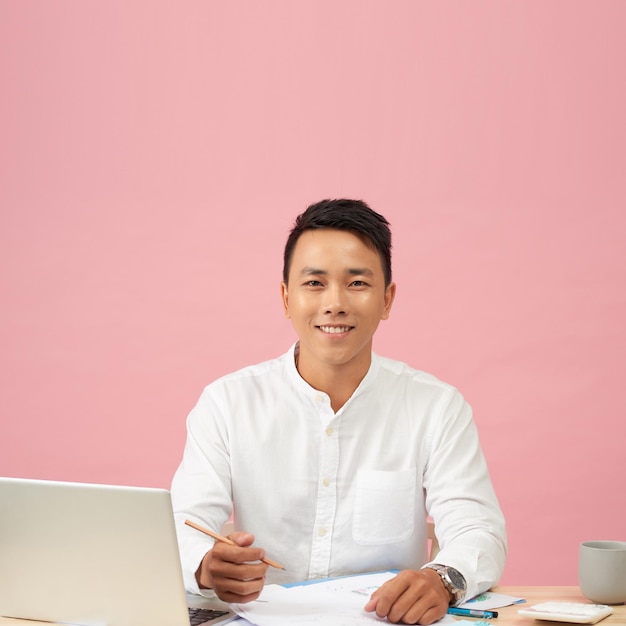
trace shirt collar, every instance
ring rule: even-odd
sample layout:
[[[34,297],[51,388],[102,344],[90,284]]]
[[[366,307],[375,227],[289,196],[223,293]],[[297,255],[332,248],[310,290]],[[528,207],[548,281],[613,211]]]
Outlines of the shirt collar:
[[[315,398],[320,392],[307,383],[300,375],[296,367],[296,355],[299,351],[299,342],[296,341],[285,355],[286,363],[286,369],[289,379],[296,388],[310,398]],[[372,352],[372,357],[370,367],[361,382],[348,401],[340,411],[351,403],[353,399],[359,395],[372,384],[375,379],[380,368],[380,358],[376,353]]]

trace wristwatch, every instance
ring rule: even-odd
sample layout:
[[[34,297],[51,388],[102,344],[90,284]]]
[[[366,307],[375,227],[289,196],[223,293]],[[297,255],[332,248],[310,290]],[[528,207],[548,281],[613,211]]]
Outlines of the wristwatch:
[[[435,570],[440,577],[446,589],[452,594],[453,598],[450,604],[455,605],[461,603],[465,597],[467,589],[465,578],[459,571],[449,566],[445,566],[440,564],[431,564],[425,567]]]

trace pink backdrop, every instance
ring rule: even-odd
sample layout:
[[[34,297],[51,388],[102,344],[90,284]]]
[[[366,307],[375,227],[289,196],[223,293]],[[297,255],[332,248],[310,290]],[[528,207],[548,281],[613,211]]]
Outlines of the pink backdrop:
[[[624,484],[626,427],[626,252],[625,3],[618,1],[460,2],[274,1],[258,2],[0,1],[0,281],[0,474],[6,475],[168,487],[182,450],[185,418],[204,385],[222,373],[284,352],[295,338],[278,299],[282,246],[292,220],[306,205],[323,197],[352,196],[365,199],[391,219],[395,234],[394,270],[399,292],[391,319],[381,325],[375,349],[454,382],[473,405],[493,477],[508,523],[510,554],[504,584],[576,584],[577,544],[586,539],[626,539]]]

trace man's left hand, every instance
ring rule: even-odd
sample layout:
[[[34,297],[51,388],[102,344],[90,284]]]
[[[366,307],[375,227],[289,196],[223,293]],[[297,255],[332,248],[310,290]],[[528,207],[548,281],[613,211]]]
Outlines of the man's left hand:
[[[442,618],[446,613],[452,598],[451,594],[445,587],[439,575],[432,569],[427,568],[420,570],[404,570],[373,593],[364,609],[368,612],[375,612],[378,617],[387,619],[393,623],[398,623],[428,625]]]

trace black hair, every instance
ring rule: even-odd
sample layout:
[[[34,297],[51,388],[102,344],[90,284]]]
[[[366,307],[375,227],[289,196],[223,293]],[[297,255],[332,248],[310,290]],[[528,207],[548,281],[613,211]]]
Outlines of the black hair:
[[[326,199],[311,205],[301,214],[297,218],[287,240],[284,251],[283,280],[287,284],[291,261],[296,243],[301,235],[308,230],[323,229],[334,229],[352,232],[377,251],[380,256],[385,279],[385,287],[391,283],[391,233],[388,222],[384,217],[373,210],[364,201],[349,199]]]

